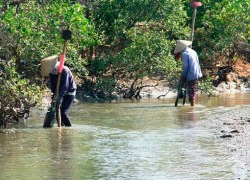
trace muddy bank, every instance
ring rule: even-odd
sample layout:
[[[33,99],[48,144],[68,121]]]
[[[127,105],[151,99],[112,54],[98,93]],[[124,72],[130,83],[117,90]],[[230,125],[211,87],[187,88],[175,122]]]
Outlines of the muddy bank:
[[[250,135],[250,106],[244,106],[242,107],[238,107],[227,111],[227,112],[211,115],[207,117],[207,123],[212,123],[216,130],[217,128],[217,134],[216,134],[219,138],[227,140],[238,139],[238,138],[243,140],[244,139],[249,141],[248,143],[250,147],[250,138],[247,137]],[[241,140],[237,142],[240,143]]]
[[[152,83],[146,83],[148,82],[144,83],[149,86],[142,89],[141,93],[142,98],[148,97],[155,98],[172,98],[176,97],[177,93],[177,89],[174,89],[167,86],[167,82],[163,81],[158,81],[160,82],[154,83],[158,85],[154,87],[151,87],[150,86],[152,86]],[[216,87],[214,86],[212,90],[211,88],[211,91],[214,96],[218,96],[222,94],[230,94],[244,92],[249,89],[249,85],[248,81],[246,82],[243,81],[239,79],[236,81],[237,80],[227,81],[229,82],[224,81],[220,82]],[[199,90],[198,94],[202,94],[206,93],[206,92]]]
[[[246,179],[250,178],[250,140],[250,106],[244,106],[228,110],[227,112],[215,114],[208,117],[205,123],[208,123],[213,128],[215,137],[218,138],[225,147],[225,151],[229,154],[232,154],[232,162],[234,162],[234,167],[240,175],[239,179]]]
[[[144,82],[144,84],[148,86],[143,88],[140,93],[141,98],[152,98],[156,99],[156,98],[160,99],[169,98],[175,98],[177,95],[177,89],[176,89],[169,87],[167,81],[161,80],[162,81],[154,80],[149,80]],[[240,93],[244,92],[249,89],[249,87],[248,83],[240,82],[242,83],[236,82],[226,82],[222,81],[218,86],[213,88],[212,92],[214,96],[219,96],[222,94],[229,94]],[[85,102],[94,102],[107,101],[109,100],[105,100],[97,99],[93,97],[87,95],[81,90],[77,89],[76,102],[80,101]],[[49,96],[42,98],[42,107],[44,108],[49,106],[51,100]],[[114,99],[121,99],[123,98],[117,95],[114,95]],[[206,92],[199,90],[198,94],[205,94]]]

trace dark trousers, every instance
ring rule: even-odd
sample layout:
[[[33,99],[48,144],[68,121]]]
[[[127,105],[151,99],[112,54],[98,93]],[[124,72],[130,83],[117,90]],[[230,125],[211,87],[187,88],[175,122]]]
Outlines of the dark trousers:
[[[69,126],[71,126],[71,124],[68,114],[68,112],[72,103],[74,100],[75,96],[73,95],[65,95],[63,99],[63,101],[61,107],[61,115],[62,125]]]
[[[190,100],[194,101],[196,99],[196,95],[198,90],[198,80],[192,80],[187,82],[188,88],[189,100],[192,101]]]

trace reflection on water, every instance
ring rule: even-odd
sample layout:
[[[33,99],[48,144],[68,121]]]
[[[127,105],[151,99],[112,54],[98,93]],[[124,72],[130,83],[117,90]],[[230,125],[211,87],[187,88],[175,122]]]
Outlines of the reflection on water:
[[[0,179],[122,179],[234,179],[238,177],[238,172],[233,170],[235,165],[231,154],[226,151],[216,136],[216,131],[206,121],[207,115],[223,112],[239,106],[250,104],[250,94],[237,94],[213,98],[199,97],[197,107],[184,106],[174,107],[174,99],[162,100],[143,100],[135,102],[123,101],[108,103],[95,103],[91,104],[83,103],[74,104],[70,113],[74,126],[70,128],[60,128],[43,129],[42,124],[44,112],[34,111],[26,127],[19,129],[14,129],[12,133],[0,134],[0,166],[1,170]]]

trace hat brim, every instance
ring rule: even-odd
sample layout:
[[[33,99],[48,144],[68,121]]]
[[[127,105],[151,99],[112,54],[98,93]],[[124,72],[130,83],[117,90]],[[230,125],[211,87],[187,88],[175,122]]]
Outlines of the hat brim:
[[[41,76],[44,77],[48,75],[50,74],[48,73],[51,73],[56,64],[58,60],[58,56],[57,55],[53,55],[53,56],[48,57],[41,60]]]
[[[176,54],[180,52],[192,44],[192,42],[191,41],[181,40],[177,40],[176,46],[174,50],[174,54]]]

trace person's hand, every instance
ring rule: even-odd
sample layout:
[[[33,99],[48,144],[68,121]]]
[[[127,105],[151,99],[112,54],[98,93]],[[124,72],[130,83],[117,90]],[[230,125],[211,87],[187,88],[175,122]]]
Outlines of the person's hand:
[[[185,81],[186,83],[186,78],[181,77],[180,80],[180,82],[184,83]]]

